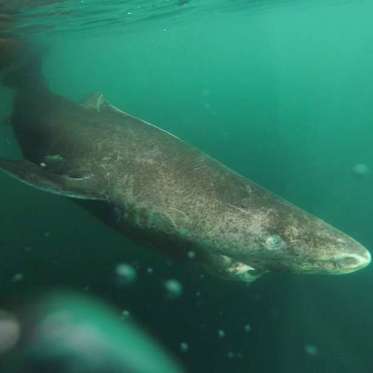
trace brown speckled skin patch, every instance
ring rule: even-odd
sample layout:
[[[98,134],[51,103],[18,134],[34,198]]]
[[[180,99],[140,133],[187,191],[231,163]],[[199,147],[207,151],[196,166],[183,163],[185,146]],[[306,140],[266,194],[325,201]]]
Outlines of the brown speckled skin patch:
[[[131,236],[148,242],[176,256],[184,256],[189,249],[195,252],[199,261],[204,263],[217,273],[231,278],[237,268],[241,273],[245,263],[259,273],[270,271],[284,271],[318,273],[337,273],[342,271],[334,263],[333,258],[350,252],[361,254],[365,249],[349,237],[317,218],[294,206],[226,167],[217,161],[172,135],[142,120],[121,112],[107,103],[100,102],[100,110],[94,110],[95,105],[85,108],[50,92],[45,88],[40,88],[37,95],[30,96],[27,92],[19,92],[16,99],[15,111],[12,119],[16,135],[26,158],[38,164],[44,162],[46,171],[75,177],[94,176],[95,185],[115,212],[115,223],[118,229]]]

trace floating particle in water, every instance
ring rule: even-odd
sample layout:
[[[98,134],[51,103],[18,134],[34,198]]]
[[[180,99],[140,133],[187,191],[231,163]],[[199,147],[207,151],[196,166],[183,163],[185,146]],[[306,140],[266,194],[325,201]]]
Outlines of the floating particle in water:
[[[254,300],[257,302],[261,300],[262,299],[262,295],[258,294],[255,294],[254,296]]]
[[[196,297],[200,297],[201,296],[201,292],[200,291],[196,291],[195,294]]]
[[[194,251],[188,251],[188,254],[187,255],[189,259],[194,259],[196,255]]]
[[[270,311],[270,317],[274,320],[278,319],[280,315],[280,312],[278,308],[272,308]]]
[[[124,320],[126,320],[130,318],[130,313],[129,311],[125,309],[125,310],[122,311],[121,315]]]
[[[51,234],[50,232],[44,232],[43,236],[46,238],[49,238]]]
[[[12,348],[17,343],[20,336],[20,326],[17,320],[11,315],[4,311],[0,311],[0,354],[6,352]]]
[[[318,350],[317,346],[310,344],[306,344],[304,347],[306,353],[311,356],[315,356],[318,355]]]
[[[233,359],[235,356],[235,354],[231,351],[230,350],[227,354],[227,356],[229,359]]]
[[[189,348],[189,345],[185,342],[181,342],[180,344],[180,348],[181,352],[188,352]]]
[[[173,298],[177,298],[181,296],[183,291],[183,289],[182,284],[178,281],[174,279],[170,279],[165,282],[165,286],[167,293],[168,297]]]
[[[219,338],[224,338],[225,337],[225,333],[224,330],[220,329],[219,328],[218,333]]]
[[[41,167],[45,168],[46,167],[46,163],[42,162],[40,164]]]
[[[148,269],[147,267],[147,273],[149,274],[153,274],[154,270],[153,272],[153,268],[149,267]]]
[[[15,274],[14,274],[12,278],[12,282],[19,282],[23,280],[24,279],[24,275],[21,273],[17,273]]]
[[[370,169],[366,164],[362,163],[358,163],[353,166],[353,173],[358,176],[365,176],[370,173]]]
[[[248,333],[251,332],[252,329],[250,324],[248,322],[244,327],[244,331]]]
[[[132,283],[136,280],[137,276],[136,270],[130,265],[125,263],[121,263],[116,266],[115,272],[121,284],[128,284]]]

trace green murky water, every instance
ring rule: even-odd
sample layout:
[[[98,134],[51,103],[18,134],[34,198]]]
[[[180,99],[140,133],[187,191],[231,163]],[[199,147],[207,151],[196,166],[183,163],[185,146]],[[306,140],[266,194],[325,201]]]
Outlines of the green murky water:
[[[5,32],[36,40],[45,46],[44,71],[53,90],[78,102],[94,91],[101,90],[113,104],[170,131],[271,190],[338,227],[372,249],[373,183],[373,4],[368,1],[222,1],[82,1],[57,2],[36,8],[26,8],[17,16],[18,22]],[[135,244],[105,226],[69,200],[39,192],[1,174],[0,297],[5,307],[36,290],[59,287],[89,292],[130,313],[180,359],[189,372],[236,373],[369,373],[373,368],[371,335],[373,330],[372,267],[354,274],[338,277],[274,275],[265,277],[249,287],[211,278],[189,263],[174,263],[144,247]],[[18,156],[18,150],[8,125],[0,128],[0,151],[2,157]],[[115,281],[115,267],[124,262],[136,269],[136,281],[120,287]],[[0,87],[0,117],[4,123],[11,110],[11,93]],[[164,283],[173,278],[182,284],[182,296],[167,298]],[[0,2],[7,13],[19,11],[19,4]]]

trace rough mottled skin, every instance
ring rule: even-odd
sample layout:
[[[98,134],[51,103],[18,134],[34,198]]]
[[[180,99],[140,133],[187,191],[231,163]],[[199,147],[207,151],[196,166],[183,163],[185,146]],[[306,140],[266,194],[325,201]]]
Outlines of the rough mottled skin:
[[[363,267],[369,263],[370,256],[367,250],[351,238],[317,218],[281,199],[174,136],[154,126],[120,111],[104,101],[101,95],[86,105],[79,105],[52,93],[42,83],[18,87],[12,121],[19,142],[25,158],[35,164],[35,175],[28,179],[37,186],[38,171],[52,175],[63,175],[62,189],[77,188],[81,198],[87,197],[102,200],[110,206],[117,228],[133,237],[144,239],[162,249],[178,255],[185,255],[190,249],[196,253],[196,258],[214,272],[225,277],[248,281],[266,271],[285,271],[311,273],[348,273]],[[0,166],[9,171],[8,166],[4,162]]]

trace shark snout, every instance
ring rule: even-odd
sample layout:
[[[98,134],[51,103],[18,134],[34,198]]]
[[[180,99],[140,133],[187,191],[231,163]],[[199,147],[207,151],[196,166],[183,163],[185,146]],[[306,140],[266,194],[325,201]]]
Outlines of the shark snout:
[[[334,263],[337,268],[343,273],[348,273],[356,271],[361,269],[369,265],[371,261],[371,256],[370,252],[366,249],[364,247],[360,246],[358,251],[351,253],[342,254],[334,258]]]

